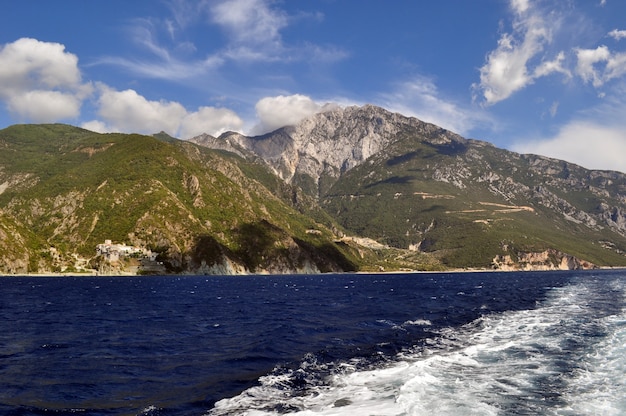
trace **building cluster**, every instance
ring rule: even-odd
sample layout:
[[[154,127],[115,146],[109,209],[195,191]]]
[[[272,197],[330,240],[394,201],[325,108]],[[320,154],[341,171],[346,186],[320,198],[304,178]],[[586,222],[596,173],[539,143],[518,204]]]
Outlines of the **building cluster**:
[[[97,255],[101,256],[109,262],[115,262],[120,260],[121,258],[134,256],[150,258],[153,262],[156,257],[156,254],[147,249],[139,247],[124,245],[126,244],[115,244],[110,240],[105,240],[104,244],[98,244],[96,247],[96,251]]]

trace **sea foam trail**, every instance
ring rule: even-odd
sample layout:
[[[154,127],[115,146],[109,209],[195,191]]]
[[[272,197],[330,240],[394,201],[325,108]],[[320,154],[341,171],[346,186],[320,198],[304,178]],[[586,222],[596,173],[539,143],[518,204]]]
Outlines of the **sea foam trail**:
[[[622,315],[608,318],[605,323],[612,331],[611,335],[599,343],[594,350],[590,351],[581,366],[575,372],[575,376],[571,381],[569,390],[566,396],[567,405],[558,413],[565,415],[578,415],[582,414],[591,415],[616,416],[626,414],[626,317]]]
[[[624,313],[624,279],[611,282],[589,281],[551,290],[549,296],[534,309],[486,315],[460,328],[448,328],[441,330],[424,345],[403,352],[381,366],[365,370],[356,362],[319,364],[309,358],[296,370],[279,372],[260,378],[260,384],[235,397],[218,401],[208,415],[270,415],[287,413],[298,415],[497,415],[533,414],[556,415],[611,415],[626,414],[626,386],[623,380],[626,369],[626,317]],[[316,373],[326,374],[320,381]]]

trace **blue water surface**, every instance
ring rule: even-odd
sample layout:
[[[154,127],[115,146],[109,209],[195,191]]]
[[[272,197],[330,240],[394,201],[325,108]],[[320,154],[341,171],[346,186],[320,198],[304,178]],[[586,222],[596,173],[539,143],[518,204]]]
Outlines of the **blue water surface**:
[[[623,279],[623,272],[544,272],[536,273],[455,273],[264,276],[34,277],[0,277],[0,414],[11,415],[83,414],[90,415],[205,415],[219,400],[236,396],[257,385],[263,376],[302,368],[305,361],[315,361],[315,376],[324,381],[343,362],[358,363],[356,371],[385,366],[400,353],[428,346],[445,331],[454,331],[483,317],[509,311],[532,310],[556,289],[586,279],[603,282]],[[590,307],[596,319],[619,314],[624,305],[623,286],[613,286]],[[293,395],[308,388],[311,373],[301,380],[291,376],[288,387]],[[600,330],[586,335],[600,339],[606,335]],[[271,408],[278,413],[292,412],[277,405]]]

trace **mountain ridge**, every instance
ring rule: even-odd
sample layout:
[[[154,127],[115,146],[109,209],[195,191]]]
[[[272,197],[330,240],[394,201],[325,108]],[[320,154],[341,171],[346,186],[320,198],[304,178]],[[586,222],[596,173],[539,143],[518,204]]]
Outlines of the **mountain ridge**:
[[[0,273],[15,273],[89,270],[116,274],[130,268],[141,272],[139,259],[127,258],[111,264],[95,254],[96,246],[108,240],[142,248],[154,253],[156,263],[147,265],[169,273],[255,273],[313,272],[354,270],[352,247],[334,244],[335,234],[326,226],[299,212],[281,199],[281,194],[292,195],[263,165],[247,163],[237,156],[220,153],[178,140],[171,142],[141,135],[99,134],[64,125],[29,125],[10,127],[0,131],[0,144],[5,150],[0,157],[0,180],[3,190],[0,197]]]
[[[319,180],[325,177],[336,178],[344,172],[362,163],[368,158],[384,149],[402,129],[417,130],[434,143],[441,144],[456,141],[462,142],[468,140],[452,132],[413,117],[408,117],[371,105],[366,105],[362,107],[354,106],[343,108],[335,107],[306,118],[294,126],[286,126],[260,136],[248,137],[238,133],[230,132],[225,133],[216,138],[206,135],[190,138],[191,142],[209,147],[232,151],[243,156],[253,154],[266,162],[285,182],[308,186],[299,182],[297,176],[302,175],[310,177],[319,188]]]
[[[483,224],[492,229],[483,232],[491,233],[506,221],[519,222],[518,226],[534,230],[533,244],[519,244],[524,235],[521,230],[515,231],[517,244],[529,251],[535,245],[546,250],[564,242],[561,236],[574,232],[596,240],[594,244],[612,248],[613,252],[622,255],[626,236],[626,175],[616,171],[589,170],[571,163],[538,155],[521,154],[498,148],[485,141],[464,138],[441,127],[374,106],[369,105],[321,112],[296,124],[261,136],[249,137],[238,134],[227,134],[225,139],[243,155],[248,154],[263,161],[287,183],[295,184],[319,200],[321,205],[350,232],[376,239],[393,247],[450,250],[451,237],[439,235],[431,241],[439,223],[450,223],[457,227],[473,228],[471,236],[479,236],[478,226],[468,224]],[[488,214],[503,215],[504,210],[485,210],[485,204],[509,204],[509,214],[520,206],[532,207],[532,215],[522,220],[510,218],[491,218]],[[570,249],[583,259],[589,251],[591,257],[603,264],[601,250],[584,244]],[[477,262],[484,267],[506,253],[494,247]],[[423,205],[422,215],[403,219],[409,226],[405,227],[391,217],[403,215]],[[377,201],[372,194],[372,189],[380,189],[378,197],[389,192],[388,201]],[[464,262],[452,261],[451,265],[463,268]],[[547,230],[536,229],[533,219]],[[437,215],[429,214],[428,210],[441,210]],[[437,204],[425,204],[427,200],[438,200]],[[403,204],[401,199],[412,200]]]
[[[14,125],[0,131],[0,269],[0,273],[96,271],[103,273],[203,273],[218,274],[471,269],[521,270],[588,268],[607,266],[626,267],[626,175],[621,172],[590,170],[565,161],[500,149],[487,142],[466,138],[438,126],[370,105],[362,107],[332,108],[262,136],[248,137],[232,131],[216,137],[204,134],[185,142],[161,132],[151,136],[96,133],[68,125]],[[130,244],[136,253],[151,253],[140,259],[128,257],[113,261],[93,252],[96,246],[107,240]]]

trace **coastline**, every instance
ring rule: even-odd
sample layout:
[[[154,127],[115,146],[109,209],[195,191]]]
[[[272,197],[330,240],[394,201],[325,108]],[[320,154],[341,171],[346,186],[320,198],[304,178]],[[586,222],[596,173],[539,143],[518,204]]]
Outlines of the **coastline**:
[[[103,274],[96,271],[88,272],[74,272],[26,273],[0,274],[0,279],[4,277],[39,277],[43,278],[60,277],[171,277],[216,276],[229,276],[235,278],[241,276],[299,276],[322,275],[330,276],[333,275],[399,275],[403,274],[410,275],[433,274],[460,274],[483,273],[511,273],[544,272],[568,272],[583,271],[587,272],[598,271],[618,271],[622,270],[626,271],[626,267],[616,266],[605,266],[592,269],[548,269],[544,268],[522,269],[515,270],[509,269],[505,270],[493,269],[459,269],[439,270],[435,271],[431,270],[414,270],[380,271],[331,272],[323,273],[283,273],[279,274],[261,273],[231,274],[191,274],[187,273],[171,274],[166,273],[162,274],[139,274],[128,272],[124,272],[112,274]]]

